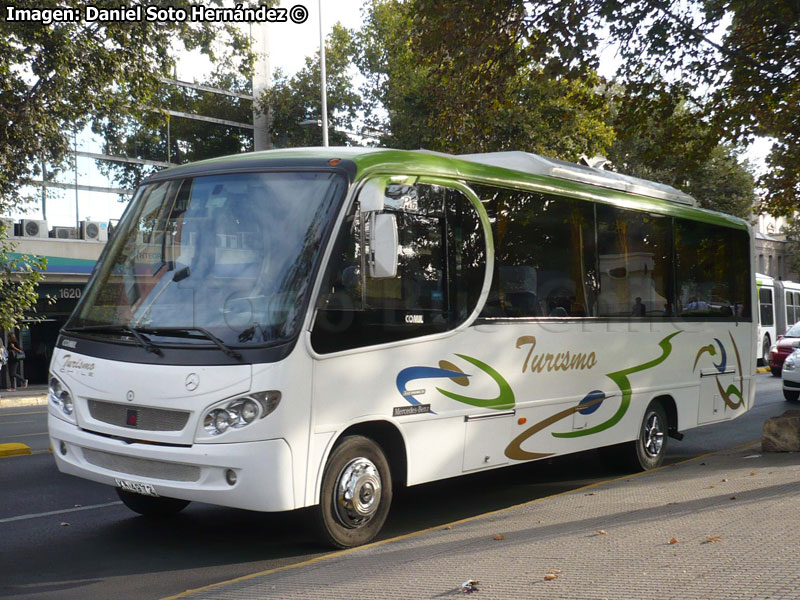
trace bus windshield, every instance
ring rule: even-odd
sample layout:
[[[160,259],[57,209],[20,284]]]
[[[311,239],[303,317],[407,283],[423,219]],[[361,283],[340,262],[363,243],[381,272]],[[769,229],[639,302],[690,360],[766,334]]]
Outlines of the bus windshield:
[[[64,330],[128,335],[132,330],[160,343],[246,345],[274,344],[292,337],[300,327],[311,276],[333,216],[346,186],[341,176],[328,172],[265,172],[228,174],[154,182],[139,190],[83,300]]]

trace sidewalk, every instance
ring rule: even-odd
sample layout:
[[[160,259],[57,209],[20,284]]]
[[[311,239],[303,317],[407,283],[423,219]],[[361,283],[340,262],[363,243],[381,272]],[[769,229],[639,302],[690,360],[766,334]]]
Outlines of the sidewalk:
[[[0,409],[5,408],[48,404],[47,403],[48,386],[44,384],[38,385],[30,385],[26,388],[18,388],[12,392],[4,389],[0,391]]]
[[[471,596],[477,600],[527,598],[585,600],[800,599],[800,453],[762,454],[758,444],[711,455],[635,476],[628,476],[464,521],[259,574],[175,596],[198,599],[325,598],[463,598],[461,583],[471,579],[480,581]]]

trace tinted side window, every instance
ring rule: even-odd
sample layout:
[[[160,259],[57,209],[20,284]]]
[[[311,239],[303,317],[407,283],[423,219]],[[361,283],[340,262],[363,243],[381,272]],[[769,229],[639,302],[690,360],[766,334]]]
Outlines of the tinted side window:
[[[759,292],[760,318],[761,324],[765,326],[772,326],[774,323],[773,298],[772,293],[772,289],[766,288],[762,288]]]
[[[482,186],[474,186],[486,209],[491,221],[495,245],[495,270],[489,298],[481,316],[488,318],[573,317],[595,316],[597,276],[594,260],[594,221],[593,206],[589,203],[527,191],[518,191]]]
[[[375,279],[369,276],[365,259],[369,254],[366,231],[368,220],[361,214],[357,202],[347,217],[334,247],[318,302],[318,311],[312,334],[312,344],[318,352],[327,353],[417,337],[456,328],[474,310],[483,282],[485,270],[485,241],[478,214],[467,197],[459,191],[441,186],[418,184],[413,186],[392,184],[386,191],[385,210],[395,215],[398,226],[398,272],[396,277]]]
[[[597,231],[598,265],[600,287],[598,299],[598,316],[619,317],[668,317],[673,315],[673,283],[671,221],[668,217],[620,209],[612,206],[597,204]]]
[[[681,219],[675,219],[676,267],[677,271],[679,315],[686,318],[725,317],[750,318],[750,283],[749,243],[746,232],[717,227],[708,224]]]

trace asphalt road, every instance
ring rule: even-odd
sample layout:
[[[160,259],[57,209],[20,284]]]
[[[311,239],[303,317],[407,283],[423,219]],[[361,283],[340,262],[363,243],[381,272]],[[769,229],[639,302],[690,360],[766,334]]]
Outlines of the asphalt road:
[[[32,447],[34,455],[0,458],[0,597],[30,600],[117,598],[145,599],[160,598],[220,581],[313,558],[329,551],[316,545],[305,526],[307,510],[286,514],[264,514],[193,503],[179,516],[160,522],[137,516],[120,504],[112,488],[58,473],[48,449],[45,408],[39,407],[0,410],[0,443],[19,441]],[[590,452],[414,487],[397,496],[381,538],[404,534],[565,491],[621,474],[602,462],[596,452]],[[760,374],[755,408],[737,420],[687,431],[682,442],[669,441],[669,463],[759,439],[764,420],[786,410],[778,378]]]

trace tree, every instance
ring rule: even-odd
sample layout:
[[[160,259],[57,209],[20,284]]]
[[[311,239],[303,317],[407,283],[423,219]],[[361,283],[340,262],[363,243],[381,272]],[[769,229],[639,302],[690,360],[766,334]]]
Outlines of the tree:
[[[617,76],[632,96],[653,100],[679,96],[691,98],[717,139],[740,145],[759,135],[775,139],[768,161],[770,171],[759,181],[768,191],[764,207],[777,214],[789,214],[798,208],[800,189],[800,116],[796,108],[800,95],[800,4],[795,0],[778,0],[766,3],[727,0],[515,0],[499,3],[491,0],[438,2],[431,0],[414,0],[413,9],[417,16],[416,38],[422,51],[446,67],[479,74],[484,85],[491,85],[503,76],[502,59],[524,42],[524,56],[554,73],[582,73],[596,66],[601,43],[616,44],[621,62]],[[608,39],[601,40],[598,32],[608,30]]]
[[[445,28],[443,44],[431,53],[409,34],[416,27],[415,5],[397,0],[375,0],[367,12],[364,26],[357,36],[357,63],[369,82],[365,96],[371,102],[373,124],[387,131],[381,143],[402,148],[425,148],[455,153],[481,152],[521,148],[576,161],[581,154],[594,154],[605,149],[614,137],[606,122],[608,107],[599,87],[600,79],[590,70],[575,76],[551,73],[543,63],[529,60],[529,50],[516,36],[514,31],[497,28],[490,30],[496,39],[483,31],[466,46],[463,38],[448,38],[447,24],[436,22]],[[474,48],[499,47],[504,49],[487,62],[457,59],[463,53],[470,55]],[[425,29],[423,36],[432,41],[439,36],[437,31]]]
[[[623,173],[673,186],[696,198],[701,207],[749,219],[756,201],[754,178],[746,162],[740,163],[737,149],[729,145],[719,143],[711,128],[699,118],[697,109],[690,109],[684,100],[678,99],[671,103],[661,99],[650,107],[654,112],[634,118],[628,113],[641,107],[641,97],[628,97],[622,89],[615,87],[612,102],[612,120],[617,136],[607,155],[615,170]]]
[[[250,131],[230,124],[209,122],[173,116],[159,110],[152,110],[139,118],[129,117],[123,122],[106,126],[104,133],[106,154],[178,164],[253,150],[253,138]],[[252,120],[252,101],[165,83],[159,87],[152,105],[191,114],[209,116],[234,122],[246,123]],[[145,178],[156,171],[158,167],[113,161],[97,161],[101,172],[114,178],[121,187],[133,189]],[[222,61],[209,79],[196,83],[233,92],[250,93],[250,74],[247,68],[243,73],[230,71],[228,61]]]
[[[226,29],[235,49],[247,49],[247,38],[236,27],[205,22],[135,21],[99,21],[69,20],[48,25],[32,21],[14,21],[4,18],[0,23],[0,210],[4,214],[25,204],[24,186],[41,175],[40,165],[45,162],[56,168],[63,166],[69,154],[71,135],[91,122],[97,131],[113,130],[133,114],[140,118],[156,95],[160,76],[170,74],[173,61],[170,51],[179,41],[189,49],[198,49],[213,57],[215,40],[221,29]],[[11,254],[8,242],[4,242],[0,258],[0,326],[12,324],[35,300],[34,289],[39,276],[30,269],[44,267],[36,258],[18,259]],[[16,0],[13,8],[20,10],[63,8],[62,4],[49,0]],[[148,5],[189,9],[189,0],[156,0]],[[125,7],[126,2],[105,2],[105,7]]]
[[[35,311],[38,295],[36,291],[36,287],[43,277],[43,272],[47,263],[47,258],[15,253],[16,243],[6,237],[6,224],[0,224],[0,330],[4,331],[10,329],[16,328],[25,315],[25,311],[31,310]]]
[[[279,70],[275,72],[274,82],[261,99],[263,110],[268,111],[271,117],[270,134],[274,145],[281,147],[314,146],[321,145],[321,130],[317,123],[321,122],[320,58],[318,51],[314,57],[308,57],[304,68],[291,77]],[[351,70],[353,49],[351,35],[342,25],[336,24],[326,42],[326,72],[329,143],[333,145],[348,145],[353,143],[348,132],[352,132],[362,100],[353,87]]]

